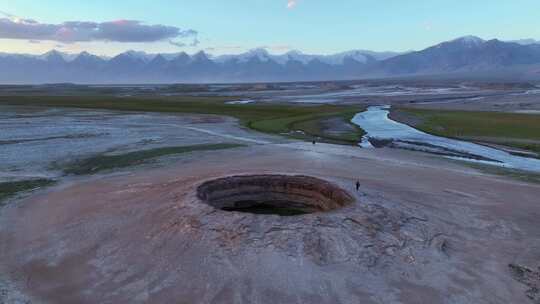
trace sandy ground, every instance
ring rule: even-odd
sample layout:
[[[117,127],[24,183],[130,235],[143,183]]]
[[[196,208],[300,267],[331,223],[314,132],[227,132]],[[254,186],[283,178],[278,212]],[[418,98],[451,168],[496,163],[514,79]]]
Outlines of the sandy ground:
[[[0,106],[0,181],[36,178],[59,178],[63,174],[59,169],[63,164],[73,160],[103,154],[119,154],[162,147],[224,143],[256,144],[272,142],[284,142],[283,138],[260,134],[255,134],[238,126],[237,120],[233,118],[213,115],[196,115],[168,114],[61,108],[49,108],[4,106]]]
[[[419,153],[381,149],[363,149],[322,144],[290,143],[266,143],[232,150],[205,152],[159,169],[138,170],[119,175],[103,176],[68,182],[3,209],[0,218],[0,273],[13,289],[4,290],[0,300],[15,303],[24,296],[38,303],[533,303],[525,296],[529,287],[513,279],[509,267],[510,262],[534,269],[540,265],[540,186],[484,175],[453,162]],[[271,173],[311,175],[335,183],[355,196],[356,203],[343,209],[294,217],[284,217],[228,212],[214,209],[198,200],[195,195],[197,186],[209,179],[230,175]],[[354,183],[359,178],[362,191],[354,191]]]

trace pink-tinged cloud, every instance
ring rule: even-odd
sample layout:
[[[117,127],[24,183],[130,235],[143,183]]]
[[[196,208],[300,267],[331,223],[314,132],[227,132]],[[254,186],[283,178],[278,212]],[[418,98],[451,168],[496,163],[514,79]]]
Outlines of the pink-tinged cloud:
[[[39,41],[47,40],[67,43],[89,41],[139,42],[151,42],[189,37],[193,38],[197,38],[197,32],[190,29],[184,30],[174,26],[156,25],[148,25],[136,20],[118,20],[107,22],[102,22],[70,21],[59,24],[51,24],[41,23],[31,19],[26,19],[17,17],[3,13],[5,17],[0,19],[0,38],[9,39],[19,39]]]
[[[288,0],[287,4],[287,8],[290,9],[292,9],[296,7],[298,3],[298,0]]]

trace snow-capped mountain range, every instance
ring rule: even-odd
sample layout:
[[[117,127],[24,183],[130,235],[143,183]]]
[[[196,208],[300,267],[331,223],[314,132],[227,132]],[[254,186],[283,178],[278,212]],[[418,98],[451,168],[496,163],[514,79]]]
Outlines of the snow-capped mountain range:
[[[319,60],[324,63],[332,65],[336,65],[343,64],[344,59],[347,58],[364,63],[370,60],[381,60],[402,54],[397,52],[377,52],[365,50],[355,50],[328,55],[322,55],[306,54],[300,51],[295,50],[287,52],[288,53],[278,55],[270,54],[267,50],[260,48],[249,51],[245,53],[234,55],[223,55],[215,57],[215,61],[221,63],[232,60],[236,60],[239,62],[246,62],[255,57],[262,61],[267,61],[272,60],[280,64],[285,64],[290,60],[294,60],[306,64],[315,59]]]
[[[255,57],[262,61],[272,60],[280,64],[284,64],[291,59],[299,61],[305,64],[314,59],[318,59],[322,62],[333,65],[342,64],[345,58],[350,58],[360,62],[366,62],[371,57],[376,60],[382,60],[404,53],[394,52],[378,52],[366,50],[354,50],[328,55],[324,55],[306,54],[297,50],[293,50],[283,54],[272,54],[263,48],[256,48],[243,53],[237,54],[222,55],[216,56],[204,53],[215,62],[223,63],[232,60],[236,60],[239,62],[246,62]],[[87,52],[82,52],[78,54],[62,52],[57,50],[53,50],[39,55],[0,53],[0,57],[6,57],[15,56],[45,60],[51,56],[59,55],[67,62],[71,62],[81,55],[87,55]],[[122,54],[148,62],[152,61],[156,56],[160,55],[167,60],[172,60],[182,54],[188,54],[183,52],[173,53],[160,53],[156,54],[140,51],[129,50]],[[105,56],[96,56],[104,60],[109,60],[113,57]]]
[[[356,50],[329,55],[306,54],[299,51],[291,51],[284,54],[272,54],[260,47],[241,54],[213,56],[202,51],[191,55],[184,53],[156,54],[134,51],[127,51],[111,58],[93,55],[89,53],[70,54],[53,50],[41,55],[35,55],[0,53],[0,83],[43,83],[64,82],[87,83],[144,83],[199,82],[243,82],[266,81],[333,80],[379,77],[420,75],[491,71],[517,68],[539,78],[540,54],[540,44],[531,39],[516,41],[485,40],[474,36],[467,36],[438,44],[420,51],[414,51],[403,53]]]

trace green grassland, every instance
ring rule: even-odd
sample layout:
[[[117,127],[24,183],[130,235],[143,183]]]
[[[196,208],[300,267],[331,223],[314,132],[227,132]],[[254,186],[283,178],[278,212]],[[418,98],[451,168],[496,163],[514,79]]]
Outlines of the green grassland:
[[[20,192],[35,190],[35,189],[49,186],[55,183],[55,180],[45,179],[37,179],[33,180],[18,181],[8,182],[0,182],[0,206],[2,206],[2,201],[10,197],[15,195]]]
[[[313,137],[320,137],[320,141],[325,141],[343,144],[349,144],[360,141],[363,131],[355,126],[353,131],[339,136],[326,134],[320,126],[320,121],[329,117],[341,117],[346,120],[364,109],[358,106],[314,105],[272,104],[267,103],[261,104],[246,104],[242,105],[226,104],[232,97],[195,97],[189,96],[167,97],[118,97],[107,95],[55,96],[40,96],[0,96],[0,104],[9,105],[17,105],[57,107],[71,107],[93,109],[106,109],[111,110],[174,113],[188,113],[225,115],[237,118],[242,125],[261,132],[293,136],[302,139],[309,140]],[[302,131],[307,135],[301,136],[292,131]]]
[[[364,130],[355,125],[350,123],[351,119],[360,111],[357,108],[350,111],[345,111],[337,115],[336,114],[326,115],[323,114],[308,118],[304,120],[296,120],[290,124],[290,128],[294,130],[300,130],[305,133],[304,138],[308,140],[312,138],[321,139],[325,142],[340,144],[345,144],[356,145],[361,137],[365,134]],[[336,132],[330,132],[331,130],[324,123],[325,120],[330,118],[338,118],[340,123],[341,124],[350,126],[348,130]],[[302,135],[296,135],[300,137]]]
[[[73,161],[67,164],[58,166],[67,174],[80,175],[94,174],[102,171],[123,168],[142,164],[156,158],[199,151],[210,151],[241,147],[245,145],[229,143],[222,143],[218,144],[205,144],[185,146],[169,147],[156,148],[152,149],[137,151],[121,154],[109,155],[101,154],[89,158]]]
[[[540,184],[540,174],[532,172],[499,167],[495,166],[480,164],[465,162],[461,162],[461,164],[465,164],[467,166],[478,170],[484,173],[512,178],[513,179],[529,183],[533,183]]]
[[[84,159],[72,161],[64,165],[55,164],[55,166],[62,170],[65,174],[82,175],[94,174],[102,171],[123,168],[142,164],[159,157],[181,154],[198,151],[210,151],[240,147],[245,146],[240,144],[226,143],[218,144],[206,144],[186,146],[156,148],[147,150],[138,151],[115,155],[98,155]],[[46,187],[53,185],[56,181],[49,179],[35,179],[9,182],[0,182],[0,207],[4,200],[20,193]]]
[[[414,127],[431,134],[448,137],[481,142],[503,145],[528,150],[533,152],[540,153],[540,115],[494,112],[429,110],[405,108],[400,108],[396,111],[401,111],[409,115],[415,116],[418,120]]]

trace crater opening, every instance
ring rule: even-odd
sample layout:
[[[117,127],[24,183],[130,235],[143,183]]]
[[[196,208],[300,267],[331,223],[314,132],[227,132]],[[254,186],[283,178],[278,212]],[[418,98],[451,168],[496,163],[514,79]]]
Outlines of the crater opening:
[[[331,183],[317,178],[306,176],[266,175],[250,175],[248,176],[232,176],[208,181],[199,186],[197,190],[197,196],[203,202],[220,210],[252,213],[257,214],[272,214],[282,216],[294,216],[318,212],[325,212],[340,208],[353,202],[354,198],[344,190]]]

